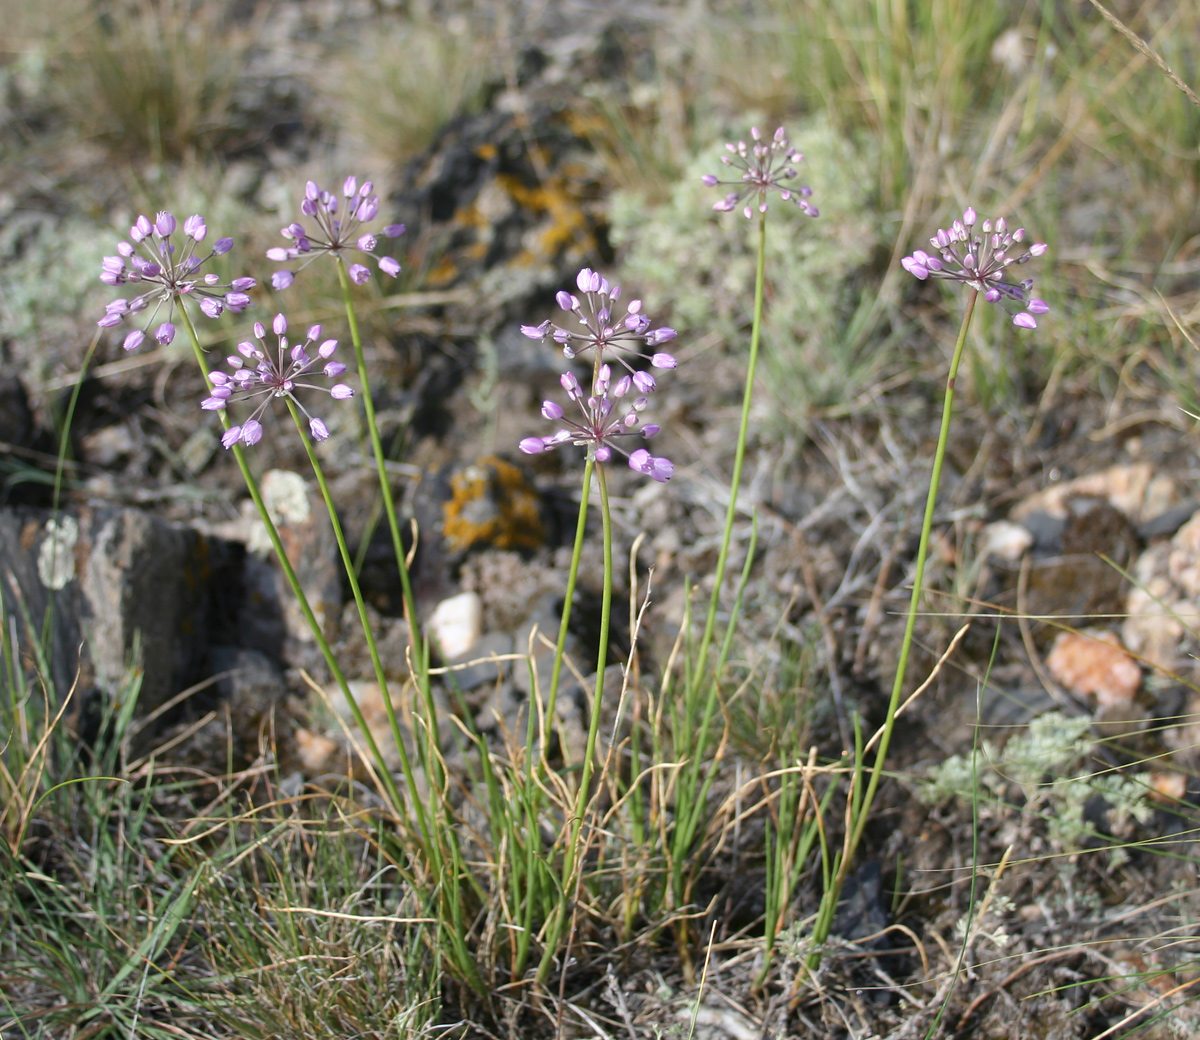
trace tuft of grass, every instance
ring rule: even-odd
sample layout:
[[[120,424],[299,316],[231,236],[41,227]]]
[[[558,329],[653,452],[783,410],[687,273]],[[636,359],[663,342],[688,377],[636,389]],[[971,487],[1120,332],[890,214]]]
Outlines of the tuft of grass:
[[[236,89],[239,77],[249,64],[254,28],[236,23],[229,5],[198,0],[112,0],[90,7],[66,54],[56,65],[51,87],[55,104],[121,162],[151,160],[159,164],[217,152],[237,135]]]
[[[207,935],[204,954],[216,994],[211,1004],[215,1017],[233,1036],[265,1040],[280,1036],[316,1040],[332,1036],[367,1036],[405,1040],[422,1034],[440,1011],[439,958],[430,946],[438,925],[411,885],[390,846],[388,821],[342,796],[318,792],[299,798],[282,798],[268,781],[265,804],[233,809],[241,793],[236,782],[228,779],[220,799],[224,838],[219,849],[195,852],[200,858],[211,855],[222,864],[198,892],[198,917]]]
[[[54,712],[46,685],[35,695],[19,676],[21,664],[13,659],[14,641],[4,639],[7,739],[3,749],[0,788],[6,804],[0,854],[0,1030],[5,1035],[115,1037],[198,1037],[208,1035],[201,997],[203,968],[193,953],[192,901],[200,874],[183,868],[162,841],[168,830],[157,806],[176,786],[156,774],[152,762],[130,771],[128,738],[141,675],[135,671],[100,711],[99,736],[86,748],[63,728],[63,711]]]
[[[385,21],[377,32],[348,41],[343,50],[318,66],[313,83],[319,91],[319,105],[343,135],[349,150],[363,154],[372,168],[381,172],[401,165],[426,149],[450,120],[479,109],[490,74],[490,43],[466,19],[451,19],[444,23],[430,16]]]

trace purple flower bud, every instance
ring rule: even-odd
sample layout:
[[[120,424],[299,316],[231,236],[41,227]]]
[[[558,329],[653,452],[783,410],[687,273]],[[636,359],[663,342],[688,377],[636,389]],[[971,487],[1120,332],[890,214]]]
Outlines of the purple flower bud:
[[[518,445],[519,450],[526,454],[540,454],[547,450],[547,446],[542,438],[538,437],[528,437],[521,440]]]
[[[378,212],[379,204],[377,196],[373,196],[361,202],[354,215],[361,223],[365,223],[369,222],[375,218]]]
[[[609,461],[612,455],[611,449],[607,445],[602,445],[594,451],[593,457],[596,462],[603,463]]]
[[[656,388],[656,382],[654,378],[650,373],[643,371],[634,372],[633,381],[641,393],[652,393]]]
[[[587,293],[600,291],[602,280],[600,275],[590,269],[584,268],[579,273],[577,277],[577,285],[581,292]]]
[[[223,303],[213,298],[203,298],[200,302],[200,307],[203,313],[208,317],[214,319],[218,318],[224,310]]]
[[[1030,314],[1026,312],[1019,312],[1013,318],[1013,324],[1019,327],[1029,329],[1033,329],[1037,328],[1037,324],[1035,318]]]
[[[171,213],[164,211],[160,211],[157,215],[155,223],[155,229],[161,237],[167,237],[174,233],[177,226],[176,221]]]
[[[674,468],[673,463],[668,459],[660,457],[653,457],[648,450],[643,448],[635,451],[629,456],[629,464],[631,468],[646,475],[659,482],[666,482],[673,476]]]
[[[544,339],[550,328],[550,323],[547,321],[538,326],[521,325],[520,331],[527,337],[536,340],[540,340]]]
[[[280,270],[273,273],[271,279],[272,287],[277,290],[285,289],[291,286],[294,281],[294,273],[284,270]]]
[[[330,361],[324,366],[323,371],[324,375],[329,378],[335,378],[343,374],[346,370],[346,365],[339,361]]]
[[[278,313],[274,318],[272,324],[273,331],[276,335],[281,336],[285,334],[288,327],[286,318],[284,314]]]
[[[217,240],[213,247],[212,256],[220,256],[226,254],[233,247],[233,239],[230,237],[224,237]]]
[[[358,264],[352,264],[349,268],[349,276],[354,283],[360,285],[365,284],[370,279],[370,272],[365,266]]]
[[[555,402],[547,400],[543,402],[541,413],[545,419],[554,421],[562,418],[564,413],[562,407]]]
[[[677,367],[677,362],[673,355],[666,353],[658,352],[651,356],[651,363],[654,367],[662,369],[673,369]]]
[[[257,421],[251,418],[242,426],[241,433],[242,439],[248,446],[252,446],[256,444],[261,440],[263,433],[263,426]]]
[[[330,388],[330,393],[333,398],[339,400],[344,400],[353,397],[354,393],[352,388],[345,384],[336,384]]]
[[[398,237],[404,234],[407,227],[403,224],[392,224],[386,226],[383,230],[385,237],[392,238]]]
[[[169,322],[164,322],[158,328],[155,333],[155,338],[160,345],[164,346],[168,345],[173,341],[176,331],[175,326]]]
[[[267,258],[279,262],[285,262],[290,258],[290,254],[289,250],[283,247],[271,247],[266,254]]]
[[[110,328],[114,327],[122,322],[123,316],[121,313],[109,312],[97,322],[98,326],[102,328]]]
[[[329,438],[329,431],[326,425],[320,418],[312,417],[309,422],[310,433],[314,440],[320,442]]]
[[[187,218],[184,223],[184,233],[198,243],[202,241],[206,237],[207,231],[207,227],[203,219],[200,215],[196,214]]]
[[[342,194],[347,198],[353,197],[357,193],[358,187],[357,177],[350,175],[344,181]]]
[[[701,177],[702,183],[709,187],[715,187],[719,182],[716,176],[710,174],[706,174]]]
[[[380,258],[379,267],[382,272],[394,278],[398,275],[401,269],[401,265],[395,258],[389,257]]]
[[[360,236],[356,244],[359,249],[366,252],[371,252],[376,248],[377,240],[373,234],[367,232]]]
[[[122,344],[123,349],[127,351],[133,350],[140,346],[144,341],[146,335],[140,330],[133,330],[125,338]]]
[[[230,426],[223,434],[221,440],[222,446],[227,449],[231,448],[241,437],[242,429],[240,426]]]
[[[233,313],[239,313],[251,304],[251,297],[245,293],[239,292],[230,292],[225,295],[224,300],[225,306]]]

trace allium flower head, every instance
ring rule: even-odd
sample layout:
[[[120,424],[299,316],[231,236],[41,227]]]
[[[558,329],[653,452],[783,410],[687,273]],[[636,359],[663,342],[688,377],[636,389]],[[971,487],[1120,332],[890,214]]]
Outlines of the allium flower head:
[[[1013,318],[1013,324],[1030,329],[1038,327],[1034,315],[1046,314],[1050,308],[1043,300],[1031,298],[1033,279],[1016,282],[1007,280],[1006,270],[1013,265],[1022,265],[1046,252],[1046,243],[1035,243],[1022,252],[1012,250],[1026,239],[1023,227],[1008,233],[1005,219],[983,220],[980,233],[972,232],[977,220],[976,210],[968,207],[961,220],[955,220],[948,230],[940,229],[930,241],[938,256],[919,250],[901,260],[901,266],[918,279],[947,279],[961,282],[982,293],[986,301],[1020,308]]]
[[[760,214],[767,211],[767,195],[776,190],[784,201],[791,201],[810,217],[819,216],[819,210],[807,201],[813,192],[807,186],[792,186],[788,183],[798,175],[794,165],[803,160],[803,155],[792,148],[783,127],[779,127],[769,142],[763,140],[759,128],[751,128],[752,141],[749,145],[744,141],[725,144],[728,154],[720,158],[723,163],[741,171],[739,180],[723,180],[714,175],[703,175],[702,180],[708,186],[727,185],[737,188],[712,207],[718,212],[729,212],[745,202],[742,212],[748,220],[756,209]]]
[[[321,325],[310,327],[303,342],[288,344],[286,317],[279,313],[273,320],[272,330],[277,340],[277,350],[273,352],[265,343],[267,332],[262,323],[255,323],[254,334],[257,342],[245,341],[237,345],[238,354],[227,357],[230,372],[218,370],[209,373],[213,387],[209,396],[201,402],[201,409],[223,411],[230,401],[259,399],[250,417],[240,425],[229,427],[222,436],[222,443],[227,449],[240,440],[252,446],[262,439],[263,429],[260,419],[272,400],[281,397],[290,398],[308,419],[310,433],[318,442],[327,439],[330,433],[322,420],[311,415],[296,396],[296,391],[302,389],[328,393],[333,399],[342,400],[353,397],[353,390],[344,384],[336,383],[329,387],[300,381],[301,377],[313,378],[317,373],[309,371],[314,365],[323,363],[320,372],[332,380],[346,371],[346,365],[331,359],[338,345],[335,339],[324,340],[310,353],[321,336]]]
[[[373,258],[382,272],[392,277],[398,276],[401,266],[395,258],[376,256],[377,236],[363,228],[378,215],[379,197],[372,193],[372,183],[367,181],[359,185],[356,177],[350,176],[344,181],[340,198],[311,181],[307,182],[301,212],[315,223],[315,229],[311,234],[302,223],[292,223],[281,230],[281,235],[293,245],[268,249],[267,258],[280,262],[288,262],[303,258],[300,271],[320,255],[327,254],[340,259],[345,252],[357,252]],[[357,284],[363,284],[371,277],[368,268],[357,262],[348,265],[349,277]],[[295,272],[281,269],[272,275],[272,286],[276,289],[286,288],[294,282]],[[403,223],[383,227],[383,236],[394,239],[405,232]]]
[[[647,405],[646,396],[637,396],[630,402],[623,401],[635,388],[634,377],[624,373],[613,383],[611,367],[605,364],[600,366],[590,395],[585,398],[583,389],[573,374],[567,373],[561,377],[562,386],[581,414],[578,420],[567,418],[561,405],[549,400],[543,402],[542,413],[547,420],[560,422],[563,426],[550,436],[525,438],[519,442],[519,449],[526,454],[540,454],[567,443],[583,446],[594,461],[604,463],[612,458],[614,449],[627,457],[630,467],[660,482],[665,482],[673,475],[674,465],[669,459],[653,456],[643,447],[628,453],[620,444],[621,439],[637,435],[648,438],[659,432],[660,427],[654,424],[640,425],[640,413]]]
[[[655,389],[655,380],[650,373],[634,370],[624,355],[647,359],[652,366],[662,369],[676,368],[676,359],[670,354],[652,349],[674,339],[677,333],[669,327],[651,328],[652,320],[643,313],[640,299],[631,300],[621,317],[614,319],[613,311],[622,291],[592,270],[585,268],[578,273],[577,284],[581,297],[562,291],[555,296],[560,308],[577,319],[578,328],[569,328],[546,321],[538,326],[522,326],[521,332],[529,338],[542,341],[549,337],[562,347],[564,356],[569,359],[593,348],[602,363],[611,355],[629,371],[639,391],[646,393]]]
[[[201,274],[200,269],[209,259],[226,254],[233,245],[233,238],[218,238],[208,255],[198,255],[197,249],[207,236],[207,227],[201,215],[192,215],[184,221],[182,243],[172,241],[179,227],[172,213],[161,211],[153,222],[142,214],[130,230],[129,241],[118,242],[117,255],[104,257],[100,280],[111,286],[136,285],[142,290],[132,298],[119,298],[109,303],[98,325],[103,328],[116,327],[128,316],[149,312],[142,329],[130,332],[123,341],[124,350],[133,350],[145,341],[146,331],[166,306],[165,320],[156,327],[154,337],[162,346],[171,343],[176,332],[172,320],[176,304],[183,306],[185,301],[194,301],[205,315],[216,319],[225,309],[238,314],[252,302],[248,292],[257,282],[251,277],[236,278],[228,284],[219,284],[219,276],[214,273]]]

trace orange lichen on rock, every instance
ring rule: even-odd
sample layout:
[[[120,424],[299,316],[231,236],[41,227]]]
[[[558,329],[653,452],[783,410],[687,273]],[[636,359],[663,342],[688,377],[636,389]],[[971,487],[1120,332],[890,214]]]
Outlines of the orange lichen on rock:
[[[443,535],[450,550],[460,552],[483,546],[511,550],[535,550],[544,544],[545,535],[537,492],[519,467],[497,456],[489,455],[480,458],[450,476],[451,496],[443,507]]]
[[[1079,696],[1094,696],[1100,706],[1126,705],[1132,701],[1141,685],[1142,673],[1137,663],[1124,649],[1115,635],[1108,632],[1083,633],[1065,632],[1058,636],[1046,661],[1047,668],[1055,680],[1067,690]]]

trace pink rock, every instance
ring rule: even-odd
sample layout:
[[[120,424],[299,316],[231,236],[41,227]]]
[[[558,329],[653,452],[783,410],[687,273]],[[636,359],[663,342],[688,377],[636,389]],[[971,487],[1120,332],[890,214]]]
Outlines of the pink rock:
[[[1054,679],[1067,690],[1079,696],[1094,696],[1101,707],[1130,704],[1141,686],[1142,676],[1140,667],[1125,650],[1116,636],[1108,632],[1064,632],[1058,636],[1045,663]]]

